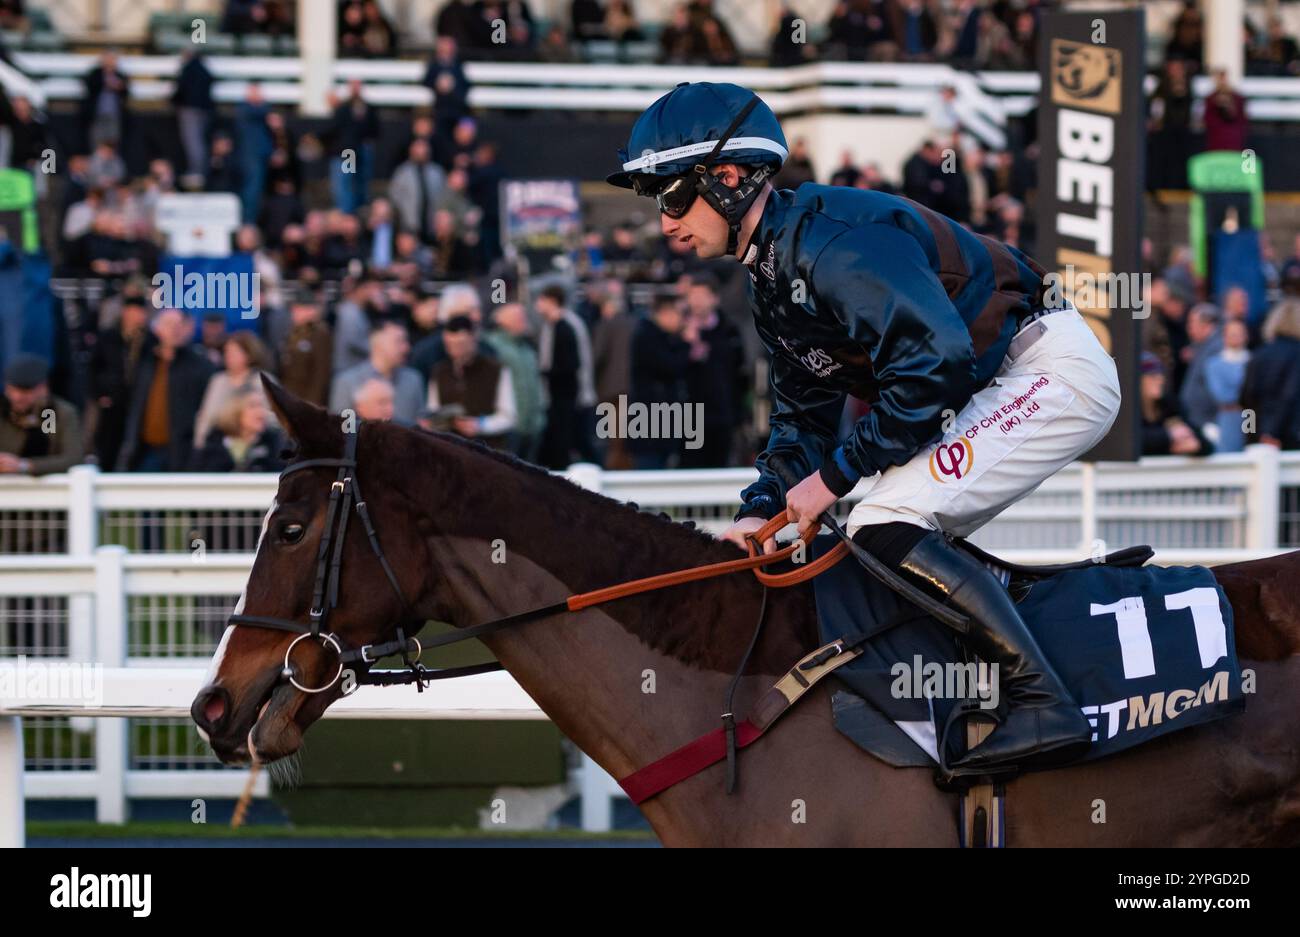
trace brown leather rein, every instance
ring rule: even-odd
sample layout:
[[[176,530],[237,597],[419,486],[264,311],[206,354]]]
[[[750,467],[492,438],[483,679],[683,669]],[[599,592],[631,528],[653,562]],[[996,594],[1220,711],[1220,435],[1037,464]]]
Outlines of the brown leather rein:
[[[761,553],[761,544],[790,523],[787,513],[783,511],[754,533],[746,537],[749,553],[748,557],[690,568],[631,581],[569,597],[566,603],[572,612],[625,597],[690,582],[698,581],[751,570],[762,585],[779,588],[792,586],[815,577],[848,554],[847,546],[841,543],[819,558],[787,573],[770,574],[763,571],[762,567],[790,559],[806,549],[816,535],[818,525],[811,525],[795,542],[770,554]]]
[[[805,531],[797,541],[770,554],[762,553],[762,544],[791,522],[784,510],[746,538],[749,552],[747,557],[685,569],[629,581],[587,592],[572,595],[562,601],[459,629],[418,642],[413,638],[408,640],[422,650],[453,644],[553,615],[579,611],[631,596],[692,582],[720,577],[750,570],[764,586],[780,588],[790,587],[813,578],[843,559],[850,551],[843,542],[815,560],[785,573],[771,574],[763,571],[763,567],[792,559],[807,548],[817,533],[816,524]],[[415,684],[421,689],[424,681],[472,675],[504,668],[496,662],[457,667],[427,669],[408,659],[408,671],[371,671],[358,682],[375,685]],[[386,655],[406,649],[406,643],[400,639],[375,648]],[[364,660],[370,661],[377,655],[372,654]]]

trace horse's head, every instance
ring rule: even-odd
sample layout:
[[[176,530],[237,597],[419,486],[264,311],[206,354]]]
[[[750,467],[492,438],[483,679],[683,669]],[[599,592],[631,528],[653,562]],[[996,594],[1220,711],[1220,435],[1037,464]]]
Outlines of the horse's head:
[[[219,758],[225,763],[270,762],[297,751],[305,730],[343,693],[349,670],[367,667],[358,649],[391,640],[410,609],[404,600],[417,599],[413,559],[424,553],[413,524],[385,524],[383,548],[372,547],[358,503],[364,498],[388,494],[379,487],[376,456],[364,456],[357,440],[396,430],[384,426],[350,427],[343,421],[265,381],[269,398],[283,428],[297,444],[297,456],[281,477],[276,498],[264,521],[248,583],[217,650],[206,681],[192,704],[191,715]],[[364,509],[372,515],[380,513],[378,500]],[[363,491],[354,486],[358,478],[371,480]]]

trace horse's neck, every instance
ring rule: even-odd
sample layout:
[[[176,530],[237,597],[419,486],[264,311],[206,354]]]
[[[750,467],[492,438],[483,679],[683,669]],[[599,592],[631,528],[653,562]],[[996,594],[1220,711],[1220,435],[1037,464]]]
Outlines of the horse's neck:
[[[459,493],[456,505],[434,509],[438,522],[429,524],[430,570],[440,581],[428,585],[436,593],[431,617],[446,617],[459,627],[557,601],[567,596],[645,577],[734,559],[738,552],[714,539],[580,491],[563,481],[468,452],[464,464],[440,480],[439,490],[418,503],[433,505],[450,489]],[[710,582],[663,589],[608,605],[608,613],[642,643],[700,669],[732,672],[749,640],[763,591],[749,575],[733,575]],[[786,641],[766,641],[757,648],[755,666],[771,672],[787,667],[790,655],[812,639],[807,593],[777,590],[771,598],[774,608],[799,620],[787,622]]]
[[[608,606],[537,621],[490,636],[484,642],[564,733],[614,777],[624,776],[718,725],[731,670],[738,666],[758,614],[762,592],[752,580],[733,576],[621,600]],[[582,499],[559,505],[557,499],[573,495],[562,490],[528,492],[526,483],[498,491],[487,512],[500,519],[498,527],[433,535],[429,547],[450,591],[443,599],[458,627],[557,602],[572,593],[728,557],[730,553],[704,545],[696,535],[652,522],[642,523],[624,511]],[[770,602],[767,634],[759,649],[757,671],[770,674],[789,666],[805,648],[803,636],[791,637],[791,629],[807,624],[806,598],[778,591]],[[741,713],[772,679],[757,675],[744,680],[736,702]],[[484,517],[467,505],[461,517]]]

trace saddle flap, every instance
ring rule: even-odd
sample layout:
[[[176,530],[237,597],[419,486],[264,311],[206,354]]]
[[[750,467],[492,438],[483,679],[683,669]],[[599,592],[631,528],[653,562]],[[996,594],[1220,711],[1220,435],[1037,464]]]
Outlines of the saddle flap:
[[[1012,563],[976,546],[963,538],[954,538],[954,542],[983,563],[996,565],[1018,577],[1038,579],[1045,578],[1067,571],[1086,569],[1098,566],[1107,566],[1121,568],[1141,567],[1154,556],[1155,550],[1148,545],[1137,545],[1126,547],[1108,554],[1099,560],[1090,558],[1066,563],[1034,565]]]

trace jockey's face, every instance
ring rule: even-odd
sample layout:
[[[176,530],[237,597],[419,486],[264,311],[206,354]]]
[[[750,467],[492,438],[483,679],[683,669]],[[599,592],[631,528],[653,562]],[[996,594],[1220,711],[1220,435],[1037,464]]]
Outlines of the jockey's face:
[[[725,256],[728,239],[729,229],[723,217],[709,205],[705,199],[697,197],[684,216],[676,219],[660,214],[661,230],[665,236],[689,245],[702,260]],[[710,173],[732,187],[738,186],[740,181],[739,169],[733,164],[724,164],[710,169]]]

